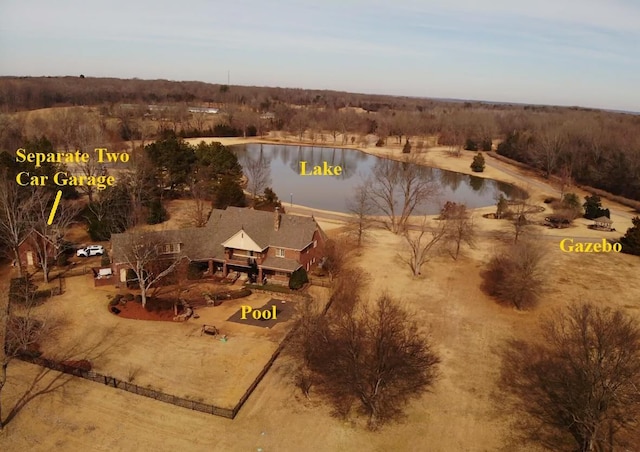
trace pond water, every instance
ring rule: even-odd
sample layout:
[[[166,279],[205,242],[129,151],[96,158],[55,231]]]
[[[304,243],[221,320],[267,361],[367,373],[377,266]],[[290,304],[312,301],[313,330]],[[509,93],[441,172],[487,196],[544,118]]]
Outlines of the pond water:
[[[376,165],[382,163],[384,159],[352,149],[266,144],[249,144],[229,147],[236,153],[247,177],[251,178],[248,168],[250,159],[254,161],[262,159],[270,181],[267,185],[271,187],[285,206],[291,203],[312,208],[348,213],[348,200],[356,188],[371,175]],[[484,207],[495,204],[500,194],[512,198],[523,193],[514,186],[493,180],[429,167],[420,167],[421,176],[429,179],[439,186],[439,195],[435,197],[415,211],[415,213],[437,214],[444,202],[449,201],[466,204],[470,208]],[[338,176],[301,176],[301,162],[306,162],[307,173],[316,165],[323,166],[324,161],[331,166],[340,166],[343,172]]]

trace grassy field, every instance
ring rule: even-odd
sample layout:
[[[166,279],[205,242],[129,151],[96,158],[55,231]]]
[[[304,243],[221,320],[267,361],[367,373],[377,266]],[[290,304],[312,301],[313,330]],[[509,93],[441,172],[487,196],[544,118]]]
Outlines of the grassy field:
[[[441,360],[440,375],[431,391],[408,405],[404,418],[373,433],[365,429],[360,421],[339,420],[312,390],[308,400],[292,384],[292,364],[286,356],[281,356],[233,421],[175,407],[89,382],[64,376],[22,363],[11,363],[2,409],[7,414],[26,394],[27,401],[0,436],[1,450],[102,450],[329,451],[535,451],[543,449],[519,443],[515,431],[519,418],[509,409],[497,381],[500,366],[499,353],[508,338],[526,338],[536,336],[538,319],[576,300],[623,308],[631,315],[640,315],[640,261],[637,257],[619,254],[572,254],[560,252],[558,241],[565,236],[596,238],[608,234],[591,231],[582,220],[569,230],[548,230],[534,225],[531,234],[545,250],[550,279],[536,310],[521,312],[495,302],[480,290],[481,272],[493,252],[512,238],[509,223],[480,217],[488,208],[477,212],[478,245],[454,261],[447,255],[438,255],[425,265],[420,278],[415,279],[397,255],[404,252],[403,239],[383,230],[375,230],[363,249],[353,257],[355,263],[371,275],[365,299],[371,301],[385,290],[403,302],[428,333]],[[285,332],[285,325],[277,324],[272,331],[241,325],[225,325],[232,339],[225,345],[198,336],[196,322],[177,325],[157,323],[148,325],[133,321],[121,321],[106,311],[106,293],[89,289],[89,280],[76,278],[68,294],[95,292],[87,299],[70,295],[53,299],[42,308],[68,319],[69,327],[49,345],[54,348],[71,347],[79,342],[97,352],[94,362],[99,370],[112,369],[124,378],[132,366],[139,366],[135,383],[156,385],[211,400],[232,399],[263,357],[269,354]],[[532,199],[539,203],[546,193],[533,186]],[[204,323],[217,323],[236,307],[225,316],[198,319]],[[255,307],[265,302],[262,298],[255,298]]]

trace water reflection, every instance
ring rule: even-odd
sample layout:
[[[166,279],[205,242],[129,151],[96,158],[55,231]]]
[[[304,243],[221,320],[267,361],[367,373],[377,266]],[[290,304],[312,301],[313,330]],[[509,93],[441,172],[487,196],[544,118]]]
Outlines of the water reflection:
[[[375,164],[385,159],[350,149],[302,146],[262,144],[249,144],[231,147],[238,157],[243,167],[249,156],[254,160],[267,160],[270,164],[270,177],[273,189],[283,202],[289,201],[292,193],[294,203],[314,208],[348,213],[347,201],[357,185],[372,174]],[[508,197],[515,197],[520,191],[509,184],[429,167],[420,167],[420,175],[439,185],[440,195],[426,206],[426,213],[437,213],[445,201],[464,203],[470,208],[482,207],[494,204],[501,193]],[[304,176],[300,174],[302,161],[306,162],[307,173],[315,166],[323,166],[325,162],[330,167],[340,166],[343,172],[338,176]],[[401,165],[411,165],[409,162]]]
[[[481,193],[485,191],[485,181],[486,179],[480,177],[474,176],[469,176],[469,185],[473,190],[477,192],[481,192]]]

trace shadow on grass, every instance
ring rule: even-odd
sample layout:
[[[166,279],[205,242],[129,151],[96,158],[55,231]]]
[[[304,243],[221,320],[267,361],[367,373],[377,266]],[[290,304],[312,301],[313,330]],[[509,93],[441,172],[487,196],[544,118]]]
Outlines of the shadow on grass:
[[[27,387],[9,410],[6,417],[1,424],[4,428],[31,402],[36,398],[50,394],[63,389],[75,376],[33,364],[39,369]],[[76,343],[64,350],[58,351],[53,359],[58,362],[72,361],[86,361],[91,362],[104,356],[107,351],[121,344],[127,338],[116,335],[117,326],[105,330],[100,340],[96,341],[94,345],[87,346],[83,343]],[[65,323],[61,322],[57,330]],[[12,359],[20,359],[18,356]]]

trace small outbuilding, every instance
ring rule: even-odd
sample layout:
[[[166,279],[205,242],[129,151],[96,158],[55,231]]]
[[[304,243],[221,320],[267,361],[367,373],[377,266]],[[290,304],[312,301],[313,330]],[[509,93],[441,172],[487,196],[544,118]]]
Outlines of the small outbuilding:
[[[612,230],[612,226],[613,222],[607,217],[603,216],[593,220],[594,222],[594,228],[599,229],[608,230],[608,231]]]

